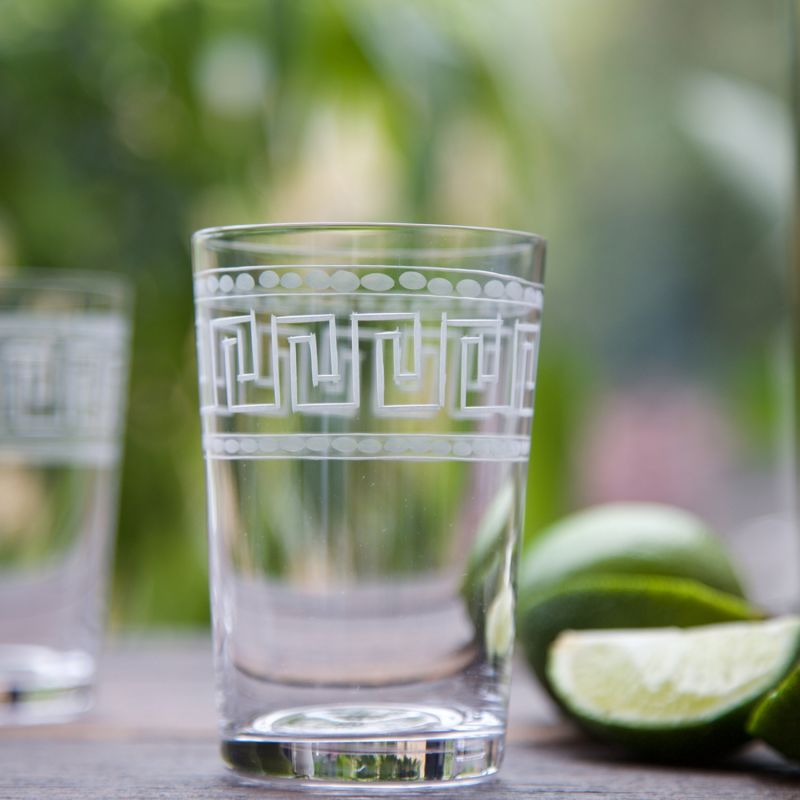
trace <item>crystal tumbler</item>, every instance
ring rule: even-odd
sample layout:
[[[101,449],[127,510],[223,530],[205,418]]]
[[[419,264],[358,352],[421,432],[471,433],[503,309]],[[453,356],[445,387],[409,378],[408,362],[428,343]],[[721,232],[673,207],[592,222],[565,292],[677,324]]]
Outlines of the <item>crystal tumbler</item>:
[[[50,722],[73,716],[89,707],[104,623],[104,605],[112,540],[116,521],[117,478],[127,366],[129,327],[127,286],[114,274],[27,270],[0,280],[0,724]]]
[[[460,784],[492,775],[502,761],[514,630],[515,563],[524,503],[542,303],[544,241],[535,235],[501,230],[421,225],[270,225],[207,229],[194,234],[194,272],[202,427],[207,480],[212,604],[223,758],[239,774],[284,784],[332,787],[357,783],[385,787]]]

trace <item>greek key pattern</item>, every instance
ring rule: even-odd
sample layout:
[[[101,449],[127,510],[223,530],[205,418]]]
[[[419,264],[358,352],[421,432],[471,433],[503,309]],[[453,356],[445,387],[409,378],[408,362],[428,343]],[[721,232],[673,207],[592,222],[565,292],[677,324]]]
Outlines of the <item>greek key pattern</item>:
[[[330,313],[294,315],[258,315],[253,311],[201,321],[199,334],[200,350],[202,409],[208,415],[287,416],[291,414],[354,417],[365,404],[377,418],[435,417],[443,412],[455,419],[488,419],[497,415],[518,419],[532,416],[539,333],[539,324],[495,318],[455,318],[440,312],[437,325],[428,317],[424,323],[419,311],[351,313],[345,320]]]
[[[99,464],[113,463],[118,455],[118,429],[128,332],[125,319],[107,314],[55,316],[9,313],[0,315],[0,460],[50,461]]]
[[[210,434],[204,437],[204,448],[208,458],[216,460],[234,460],[238,459],[271,460],[294,458],[318,460],[357,460],[361,459],[430,461],[437,460],[526,461],[531,447],[528,437],[520,436],[393,434],[364,434],[330,435],[318,434],[256,435]]]

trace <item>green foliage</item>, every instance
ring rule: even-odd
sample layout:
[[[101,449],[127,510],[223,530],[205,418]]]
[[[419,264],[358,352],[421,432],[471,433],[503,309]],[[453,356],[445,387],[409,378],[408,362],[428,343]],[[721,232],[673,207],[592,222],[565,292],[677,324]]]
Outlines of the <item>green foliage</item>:
[[[716,291],[731,275],[731,252],[749,252],[736,266],[738,279],[763,260],[776,258],[775,220],[755,209],[747,192],[729,191],[726,175],[674,125],[676,93],[700,70],[717,70],[771,89],[778,80],[783,4],[720,3],[547,0],[465,3],[460,0],[264,0],[250,3],[191,0],[5,0],[0,36],[0,264],[107,269],[130,274],[137,291],[133,361],[116,567],[115,618],[125,623],[200,623],[207,618],[202,470],[197,413],[188,237],[204,225],[323,218],[396,219],[531,228],[547,235],[553,246],[529,493],[529,527],[534,530],[572,505],[571,461],[578,423],[592,409],[600,362],[639,367],[655,348],[667,360],[697,355],[698,333],[704,333],[712,359],[729,345],[722,320],[736,318],[742,304],[727,305],[719,317],[710,310]],[[685,336],[676,336],[660,304],[662,298],[704,298],[687,306]],[[619,332],[598,309],[612,308],[629,329],[655,322],[640,338]],[[767,301],[745,305],[750,332],[771,312]],[[763,413],[733,403],[744,419],[763,420]],[[739,342],[756,355],[763,343],[758,335]]]

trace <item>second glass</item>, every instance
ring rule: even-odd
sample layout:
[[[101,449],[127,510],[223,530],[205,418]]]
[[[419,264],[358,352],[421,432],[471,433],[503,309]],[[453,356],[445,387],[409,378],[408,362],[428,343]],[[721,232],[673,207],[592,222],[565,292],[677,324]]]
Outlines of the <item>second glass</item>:
[[[455,227],[386,225],[211,228],[193,237],[203,443],[207,472],[212,601],[224,759],[247,776],[306,784],[442,785],[480,779],[495,772],[502,758],[514,631],[514,577],[528,459],[542,302],[544,241],[532,234]]]
[[[0,279],[0,726],[60,721],[85,711],[91,704],[105,619],[105,602],[116,518],[116,502],[130,330],[128,286],[119,275],[31,269]]]

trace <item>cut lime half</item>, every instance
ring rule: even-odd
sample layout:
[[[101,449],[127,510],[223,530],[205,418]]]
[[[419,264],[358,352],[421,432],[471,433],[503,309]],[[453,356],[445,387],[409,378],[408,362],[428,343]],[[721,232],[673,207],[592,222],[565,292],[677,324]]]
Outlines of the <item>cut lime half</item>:
[[[555,695],[581,725],[596,736],[659,758],[696,760],[715,755],[742,743],[748,737],[745,728],[751,709],[793,666],[800,650],[800,617],[790,616],[767,621],[725,623],[683,630],[672,628],[632,630],[565,631],[553,644],[548,662],[548,676]]]
[[[724,622],[757,619],[761,615],[740,598],[718,591],[693,580],[670,577],[638,575],[590,575],[571,579],[556,589],[532,596],[521,597],[518,609],[518,636],[529,663],[540,681],[547,687],[546,663],[550,645],[563,630],[679,627],[683,628]]]

